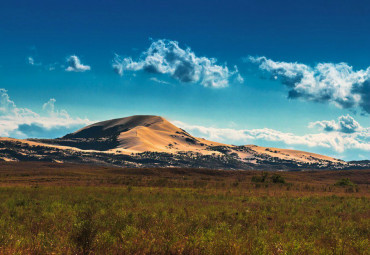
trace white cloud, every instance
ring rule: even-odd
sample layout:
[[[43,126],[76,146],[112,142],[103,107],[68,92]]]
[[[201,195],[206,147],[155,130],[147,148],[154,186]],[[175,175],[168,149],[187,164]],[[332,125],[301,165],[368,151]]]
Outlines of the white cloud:
[[[37,62],[33,56],[29,56],[27,59],[27,63],[32,66],[49,71],[53,71],[60,68],[61,69],[65,69],[65,65],[61,64],[58,62],[51,63],[47,64],[45,64],[41,62]],[[89,66],[81,65],[77,57],[77,59],[79,63],[79,65],[76,65],[83,69],[80,70],[82,73],[84,68],[90,70],[90,68]],[[75,70],[72,68],[74,67],[69,67],[66,69],[70,68],[70,69],[66,71],[79,71],[77,69]],[[66,59],[68,61],[70,57]]]
[[[240,83],[244,83],[244,79],[238,72],[236,79],[236,81],[238,81]]]
[[[341,116],[339,117],[337,122],[334,120],[327,120],[312,122],[309,125],[309,127],[314,128],[312,127],[317,127],[325,131],[337,131],[345,133],[352,133],[364,130],[358,122],[353,118],[349,115],[345,115],[347,116]]]
[[[44,103],[42,109],[48,113],[50,115],[52,115],[55,111],[55,104],[56,100],[54,98],[50,98],[48,102]]]
[[[163,80],[161,80],[155,77],[151,77],[150,80],[156,82],[157,83],[164,84],[168,84],[170,83]]]
[[[340,107],[347,108],[361,107],[365,112],[370,113],[370,66],[365,70],[354,71],[352,66],[345,63],[320,63],[313,67],[304,64],[296,63],[274,61],[265,57],[249,57],[250,61],[259,65],[259,69],[269,72],[274,79],[280,78],[282,82],[290,88],[289,95],[290,98],[303,98],[307,100],[321,102],[330,102]]]
[[[32,57],[28,57],[28,62],[30,65],[34,65],[35,63],[33,58]]]
[[[237,67],[235,66],[233,71],[229,70],[226,65],[216,65],[217,60],[213,58],[201,57],[197,57],[193,51],[189,48],[183,49],[179,47],[178,42],[169,40],[157,40],[151,44],[147,51],[143,52],[139,60],[135,61],[130,57],[124,58],[118,55],[115,56],[112,66],[116,73],[122,76],[125,71],[136,71],[143,70],[150,73],[168,74],[175,79],[185,83],[199,83],[206,87],[227,87],[231,78],[237,76],[236,81],[243,82],[243,78],[239,75]]]
[[[42,63],[36,62],[37,61],[33,58],[35,57],[29,56],[27,59],[28,64],[32,66],[42,66]]]
[[[9,113],[7,112],[13,113],[16,108],[16,107],[13,101],[11,101],[9,95],[8,95],[6,90],[2,88],[1,90],[0,88],[0,116],[4,116],[2,115]]]
[[[20,138],[26,138],[36,134],[40,137],[44,137],[46,138],[59,136],[75,130],[92,122],[87,119],[77,118],[72,117],[64,110],[56,110],[54,105],[56,101],[55,99],[51,99],[43,105],[43,112],[39,114],[27,108],[19,108],[9,97],[5,89],[0,89],[0,136],[10,136]]]
[[[232,141],[240,143],[248,143],[254,140],[262,140],[276,142],[282,142],[288,145],[302,145],[310,147],[320,147],[332,149],[338,152],[343,152],[349,149],[358,149],[368,151],[370,151],[370,129],[364,129],[359,132],[351,133],[335,132],[298,135],[291,133],[286,133],[272,129],[267,128],[259,129],[239,129],[207,127],[196,125],[192,125],[179,121],[173,121],[174,124],[188,131],[197,132],[204,136],[208,139],[223,142]]]
[[[71,55],[73,56],[68,57],[67,60],[68,67],[64,70],[68,71],[79,72],[83,72],[87,71],[91,69],[91,67],[87,65],[83,65],[80,60],[76,55]]]

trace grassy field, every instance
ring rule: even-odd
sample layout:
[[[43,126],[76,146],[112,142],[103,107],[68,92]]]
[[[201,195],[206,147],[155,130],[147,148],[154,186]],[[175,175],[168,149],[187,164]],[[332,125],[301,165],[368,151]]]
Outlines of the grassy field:
[[[265,174],[253,171],[224,171],[197,169],[126,169],[80,165],[41,163],[0,163],[0,254],[370,254],[370,170],[345,171],[273,172]]]

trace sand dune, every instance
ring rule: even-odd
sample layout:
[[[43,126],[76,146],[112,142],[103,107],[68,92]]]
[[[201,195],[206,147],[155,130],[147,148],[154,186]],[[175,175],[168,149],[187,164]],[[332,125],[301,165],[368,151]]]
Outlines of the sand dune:
[[[137,115],[129,117],[104,121],[90,125],[64,137],[68,139],[104,139],[108,140],[113,136],[116,142],[108,151],[116,153],[121,153],[125,154],[146,152],[145,151],[174,153],[183,152],[197,152],[205,155],[218,154],[221,152],[211,147],[216,146],[228,147],[229,153],[236,153],[241,160],[249,161],[252,158],[267,158],[265,157],[278,158],[284,160],[292,160],[305,163],[310,162],[315,163],[321,161],[339,162],[339,160],[327,156],[301,151],[275,148],[261,147],[254,145],[244,146],[250,149],[242,151],[235,146],[210,141],[200,138],[194,137],[185,131],[177,127],[162,117],[158,116],[144,115]]]
[[[236,146],[209,141],[201,138],[194,137],[182,129],[177,127],[162,117],[158,116],[144,115],[138,115],[129,117],[104,121],[87,126],[75,132],[58,139],[52,139],[24,140],[8,138],[0,138],[0,140],[6,140],[20,143],[24,143],[30,146],[43,146],[47,148],[55,148],[67,150],[87,151],[94,152],[118,154],[135,154],[145,152],[164,152],[173,154],[184,153],[199,153],[203,155],[229,155],[241,161],[253,164],[263,161],[268,161],[275,162],[276,160],[300,162],[305,164],[318,163],[343,163],[343,161],[326,156],[313,153],[295,150],[283,149],[268,147],[262,147],[254,145]]]
[[[181,151],[188,151],[199,152],[205,154],[215,153],[207,150],[207,146],[219,146],[224,144],[208,141],[204,139],[193,137],[185,131],[175,126],[161,116],[139,115],[135,116],[105,121],[90,125],[64,137],[68,139],[84,138],[107,139],[111,136],[115,136],[117,140],[117,144],[109,150],[113,152],[130,153],[138,153],[146,151],[152,151],[174,153]]]

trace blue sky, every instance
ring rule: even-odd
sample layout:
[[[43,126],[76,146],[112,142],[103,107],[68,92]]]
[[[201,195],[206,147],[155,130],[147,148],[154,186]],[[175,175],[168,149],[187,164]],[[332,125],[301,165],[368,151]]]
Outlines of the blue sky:
[[[365,1],[163,1],[0,1],[0,88],[4,89],[0,94],[0,135],[18,137],[53,137],[62,135],[90,122],[139,114],[161,115],[186,127],[195,135],[235,144],[254,144],[306,150],[347,159],[370,159],[369,119],[370,67],[370,3]],[[175,55],[176,62],[167,62],[169,54]]]

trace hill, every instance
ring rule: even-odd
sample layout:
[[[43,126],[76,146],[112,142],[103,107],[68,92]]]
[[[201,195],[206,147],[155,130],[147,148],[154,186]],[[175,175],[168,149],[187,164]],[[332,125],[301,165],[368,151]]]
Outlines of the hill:
[[[193,136],[184,130],[174,125],[162,117],[147,115],[136,115],[129,117],[109,120],[96,123],[56,139],[36,139],[24,140],[8,138],[0,138],[0,159],[8,161],[44,161],[104,164],[131,167],[151,167],[155,166],[168,167],[198,167],[244,169],[302,169],[325,168],[340,169],[357,167],[368,167],[367,164],[349,163],[330,157],[308,152],[251,145],[239,146],[224,144]]]

